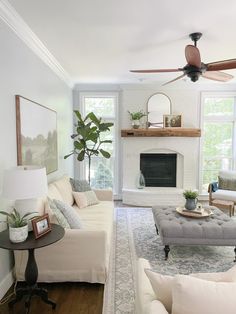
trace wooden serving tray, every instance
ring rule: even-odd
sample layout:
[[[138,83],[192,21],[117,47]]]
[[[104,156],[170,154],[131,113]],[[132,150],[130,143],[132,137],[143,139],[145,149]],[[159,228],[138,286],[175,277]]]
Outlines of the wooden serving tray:
[[[178,213],[184,216],[194,218],[201,218],[208,217],[212,215],[213,215],[213,213],[210,209],[206,209],[202,208],[202,214],[200,214],[193,211],[195,210],[187,210],[189,211],[183,210],[186,208],[178,207],[177,206],[176,210]]]

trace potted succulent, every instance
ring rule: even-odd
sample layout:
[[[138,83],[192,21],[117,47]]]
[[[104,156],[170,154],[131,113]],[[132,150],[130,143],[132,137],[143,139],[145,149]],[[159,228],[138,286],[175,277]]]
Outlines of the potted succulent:
[[[136,129],[140,127],[140,119],[145,116],[147,116],[146,112],[145,114],[141,109],[140,111],[134,112],[132,112],[128,111],[128,112],[130,115],[130,119],[132,122],[132,126],[135,130]]]
[[[22,242],[26,240],[28,235],[28,220],[25,218],[33,213],[27,213],[21,217],[20,213],[14,208],[12,212],[10,213],[4,211],[0,211],[0,214],[7,216],[7,222],[9,226],[9,237],[11,242],[16,243]]]
[[[198,201],[197,196],[198,198],[198,192],[196,191],[189,190],[185,190],[183,193],[183,195],[185,198],[186,199],[185,208],[189,210],[194,210],[196,207]]]

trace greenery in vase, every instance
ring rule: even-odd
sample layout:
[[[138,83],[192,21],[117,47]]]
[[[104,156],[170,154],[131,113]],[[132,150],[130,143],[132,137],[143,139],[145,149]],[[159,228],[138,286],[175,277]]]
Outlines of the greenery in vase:
[[[18,228],[23,227],[27,225],[28,221],[26,218],[28,216],[32,214],[32,212],[27,213],[21,217],[20,213],[14,208],[12,212],[10,213],[4,211],[0,211],[0,214],[7,216],[7,223],[8,223],[10,227],[14,228]]]
[[[148,115],[141,110],[140,111],[134,112],[132,112],[128,111],[128,112],[130,115],[130,119],[133,120],[139,120],[143,117]]]
[[[111,157],[110,153],[102,149],[102,145],[108,143],[112,143],[112,140],[101,140],[101,133],[105,132],[110,131],[110,128],[114,125],[111,122],[103,123],[101,118],[97,118],[93,112],[88,113],[84,119],[79,111],[75,110],[74,112],[76,116],[77,120],[76,127],[76,133],[72,134],[71,137],[74,141],[74,148],[72,152],[64,157],[65,159],[72,155],[76,155],[78,161],[83,161],[87,156],[88,160],[88,170],[89,168],[88,180],[90,184],[90,177],[91,159],[93,155],[97,156],[100,154],[104,157],[108,159]]]
[[[194,199],[198,197],[198,192],[190,190],[186,190],[183,192],[183,196],[186,198],[184,199]]]

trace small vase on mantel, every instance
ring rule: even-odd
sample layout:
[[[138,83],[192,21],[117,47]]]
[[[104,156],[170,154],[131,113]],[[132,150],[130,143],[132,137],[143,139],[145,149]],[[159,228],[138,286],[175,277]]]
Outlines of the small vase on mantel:
[[[132,128],[134,129],[138,129],[140,126],[140,120],[132,120]]]
[[[143,189],[145,186],[145,180],[144,176],[140,170],[140,172],[138,178],[137,184],[137,188],[139,189]]]

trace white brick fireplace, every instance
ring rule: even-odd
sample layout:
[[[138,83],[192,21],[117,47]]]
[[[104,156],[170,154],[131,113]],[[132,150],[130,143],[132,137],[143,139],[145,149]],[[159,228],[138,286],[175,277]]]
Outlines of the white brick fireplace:
[[[123,196],[123,203],[131,205],[143,206],[164,205],[182,205],[184,201],[182,195],[183,189],[196,189],[197,185],[199,161],[199,138],[189,137],[144,137],[140,138],[134,137],[122,138],[123,148],[123,188],[122,192]],[[141,190],[137,188],[137,179],[139,174],[140,164],[140,153],[177,153],[177,170],[176,187],[146,187]]]

